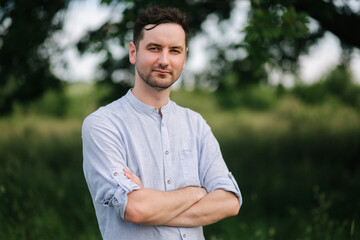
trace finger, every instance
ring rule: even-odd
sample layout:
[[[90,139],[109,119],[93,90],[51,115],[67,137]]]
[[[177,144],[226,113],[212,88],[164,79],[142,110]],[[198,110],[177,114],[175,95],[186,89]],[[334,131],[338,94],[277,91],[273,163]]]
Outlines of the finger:
[[[126,177],[132,181],[135,182],[136,180],[133,176],[129,175],[127,175],[125,174]]]
[[[127,175],[131,177],[132,178],[140,178],[129,170],[125,169],[124,170],[125,175]]]
[[[125,176],[130,179],[132,177],[131,174],[127,173],[124,173]]]
[[[124,168],[123,170],[126,177],[127,175],[128,179],[129,177],[133,177],[135,175],[129,170]]]
[[[134,183],[140,186],[141,189],[142,187],[142,183],[139,177],[133,173],[129,170],[124,168],[123,171],[124,171],[124,175]]]
[[[133,182],[138,185],[142,188],[142,183],[140,179],[140,178],[135,175],[134,176],[130,178],[132,182]]]

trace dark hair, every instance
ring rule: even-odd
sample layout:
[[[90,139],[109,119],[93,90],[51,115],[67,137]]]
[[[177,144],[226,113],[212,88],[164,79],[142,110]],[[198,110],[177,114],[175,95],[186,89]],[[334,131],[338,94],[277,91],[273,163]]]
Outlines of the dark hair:
[[[189,31],[186,20],[186,15],[182,13],[179,9],[175,8],[167,8],[163,9],[155,6],[150,6],[142,13],[138,17],[135,23],[133,31],[133,41],[137,49],[141,39],[143,38],[143,29],[148,31],[163,23],[172,23],[179,24],[183,29],[185,33],[185,44],[187,45],[188,40],[189,36]],[[150,28],[145,29],[145,25],[154,24],[154,26]]]

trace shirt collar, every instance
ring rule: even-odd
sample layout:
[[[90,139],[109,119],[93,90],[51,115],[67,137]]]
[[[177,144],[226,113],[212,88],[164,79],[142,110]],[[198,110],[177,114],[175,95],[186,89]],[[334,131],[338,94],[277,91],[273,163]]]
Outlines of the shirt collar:
[[[151,115],[158,114],[159,109],[157,108],[144,103],[134,96],[130,88],[129,90],[125,96],[128,101],[133,108],[138,111],[142,113],[149,114]],[[165,105],[161,107],[161,110],[163,115],[169,112],[171,108],[172,103],[173,102],[169,99],[168,103]]]

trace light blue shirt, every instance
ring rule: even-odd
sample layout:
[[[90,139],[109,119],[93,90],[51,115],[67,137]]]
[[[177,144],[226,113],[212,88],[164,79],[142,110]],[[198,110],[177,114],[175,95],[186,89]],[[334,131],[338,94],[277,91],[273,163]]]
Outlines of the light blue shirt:
[[[144,226],[125,221],[124,216],[127,200],[127,194],[140,188],[124,176],[123,169],[127,168],[140,178],[144,187],[162,191],[169,191],[190,186],[200,186],[211,192],[217,189],[221,189],[235,193],[238,197],[241,205],[242,200],[240,191],[235,180],[229,171],[222,157],[218,143],[204,119],[197,113],[189,109],[180,107],[170,100],[167,105],[161,107],[162,119],[159,114],[158,109],[145,104],[136,98],[130,90],[125,96],[104,107],[100,108],[85,119],[82,128],[83,150],[83,167],[85,176],[92,198],[102,237],[107,240],[121,239],[128,240],[167,240],[186,239],[199,240],[204,239],[202,227],[185,228],[179,227],[155,226]]]

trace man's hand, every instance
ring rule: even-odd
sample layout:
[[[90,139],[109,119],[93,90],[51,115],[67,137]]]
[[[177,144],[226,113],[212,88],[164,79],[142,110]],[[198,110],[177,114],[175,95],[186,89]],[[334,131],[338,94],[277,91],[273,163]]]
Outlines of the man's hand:
[[[142,183],[139,177],[137,176],[129,170],[128,170],[124,168],[123,170],[126,177],[132,181],[134,183],[140,186],[141,190],[143,188]]]

